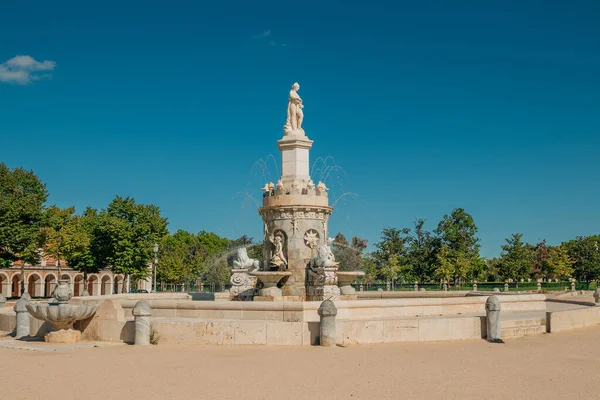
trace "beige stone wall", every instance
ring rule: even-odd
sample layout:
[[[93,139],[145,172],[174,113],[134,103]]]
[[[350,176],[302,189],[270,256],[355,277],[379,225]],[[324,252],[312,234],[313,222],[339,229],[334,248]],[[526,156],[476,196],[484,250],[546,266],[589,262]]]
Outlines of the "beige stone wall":
[[[549,332],[553,333],[588,327],[591,326],[600,325],[600,306],[593,306],[584,308],[566,311],[548,312],[546,317],[548,333]]]

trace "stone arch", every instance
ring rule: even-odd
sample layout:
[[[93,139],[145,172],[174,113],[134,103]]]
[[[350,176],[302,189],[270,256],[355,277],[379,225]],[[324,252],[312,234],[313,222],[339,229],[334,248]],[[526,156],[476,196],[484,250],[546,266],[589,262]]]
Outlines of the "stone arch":
[[[14,274],[12,278],[12,297],[20,297],[21,293],[21,287],[20,282],[21,284],[20,274]]]
[[[65,280],[69,282],[70,284],[72,280],[70,275],[69,274],[65,274],[63,273],[61,277],[62,280]]]
[[[73,288],[74,296],[80,296],[83,294],[84,286],[84,279],[83,274],[77,274],[74,278],[74,284]]]
[[[0,273],[0,293],[4,295],[6,297],[11,297],[11,281],[8,276],[8,275],[4,273]]]
[[[103,275],[101,278],[101,290],[100,294],[103,295],[108,295],[112,294],[112,286],[113,286],[109,275]]]
[[[99,290],[98,284],[99,282],[98,275],[94,274],[90,274],[92,275],[88,275],[88,282],[87,289],[90,296],[95,296],[99,295]]]
[[[45,276],[44,295],[44,297],[52,297],[55,288],[57,284],[57,280],[54,274],[50,273]]]
[[[43,281],[40,275],[36,273],[29,274],[27,281],[28,283],[27,288],[27,292],[33,297],[43,297]]]
[[[122,293],[122,289],[123,281],[124,277],[121,275],[115,275],[114,278],[114,289],[113,293],[118,294]]]

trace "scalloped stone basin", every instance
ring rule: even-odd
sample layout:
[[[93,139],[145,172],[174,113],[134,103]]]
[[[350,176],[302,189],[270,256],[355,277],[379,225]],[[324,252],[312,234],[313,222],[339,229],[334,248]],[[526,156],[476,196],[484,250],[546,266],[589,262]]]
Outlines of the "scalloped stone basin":
[[[350,284],[355,281],[359,276],[363,276],[366,274],[361,271],[338,271],[337,274],[338,286],[340,287],[340,291],[342,295],[351,295],[356,293],[355,289]]]
[[[282,290],[276,286],[284,277],[291,276],[293,272],[287,271],[256,271],[254,272],[250,272],[250,275],[258,278],[262,282],[264,286],[259,292],[260,296],[282,296]]]
[[[89,318],[95,313],[99,305],[79,305],[61,304],[57,305],[37,304],[30,304],[26,306],[30,314],[37,319],[51,322],[54,329],[70,329],[75,322]]]

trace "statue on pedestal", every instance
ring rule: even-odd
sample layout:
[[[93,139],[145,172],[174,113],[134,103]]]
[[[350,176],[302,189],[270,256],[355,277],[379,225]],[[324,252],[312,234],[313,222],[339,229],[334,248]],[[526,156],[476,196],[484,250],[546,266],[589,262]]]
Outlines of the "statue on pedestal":
[[[271,258],[270,263],[271,267],[279,268],[287,265],[287,261],[283,251],[283,237],[281,233],[277,233],[274,237],[272,235],[269,239],[272,244],[273,244],[274,248],[273,254]]]
[[[298,90],[300,89],[300,85],[296,81],[293,85],[290,91],[288,105],[287,114],[287,118],[286,123],[284,127],[284,134],[286,135],[293,131],[299,131],[304,134],[302,127],[301,127],[304,115],[303,114],[303,105],[302,100],[298,94]]]
[[[255,259],[252,259],[248,256],[246,247],[243,247],[237,250],[236,258],[233,261],[233,269],[248,269],[252,268],[250,272],[257,271],[259,267],[259,261]]]

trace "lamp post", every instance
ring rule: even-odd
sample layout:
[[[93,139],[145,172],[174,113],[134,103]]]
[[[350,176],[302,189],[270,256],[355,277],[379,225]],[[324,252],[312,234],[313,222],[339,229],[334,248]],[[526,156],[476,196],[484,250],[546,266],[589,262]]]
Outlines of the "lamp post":
[[[153,271],[153,285],[152,292],[155,292],[156,290],[156,278],[157,278],[156,274],[156,270],[158,262],[158,245],[159,244],[155,243],[153,249],[154,254]]]

